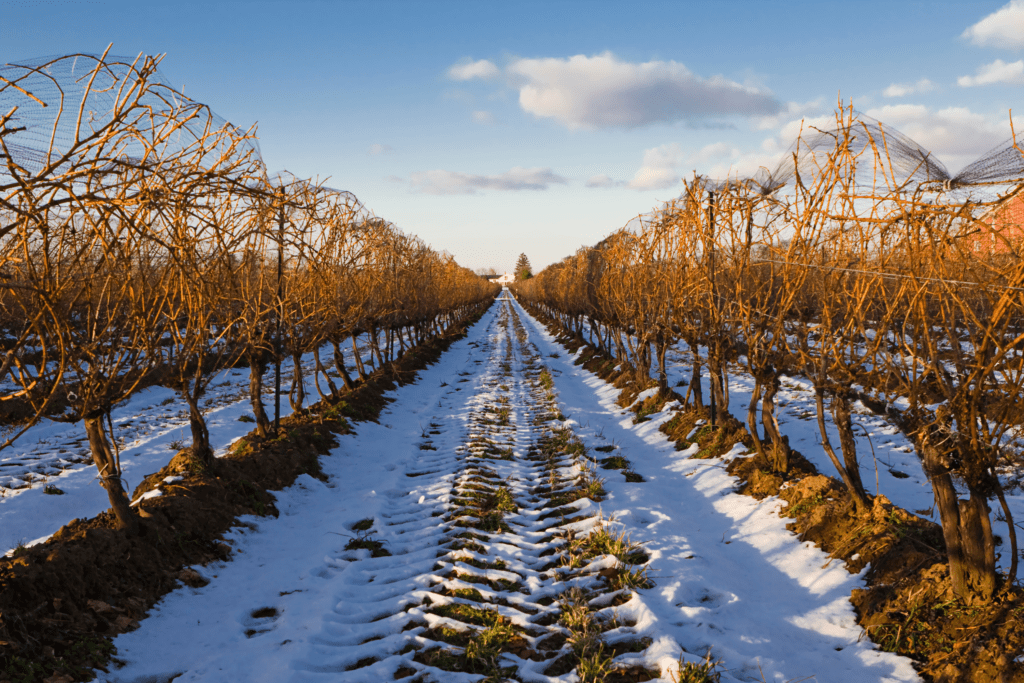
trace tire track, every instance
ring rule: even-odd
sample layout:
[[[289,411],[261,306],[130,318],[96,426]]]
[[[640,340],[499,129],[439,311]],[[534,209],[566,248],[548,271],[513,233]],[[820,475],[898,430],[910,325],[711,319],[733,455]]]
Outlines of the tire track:
[[[422,430],[421,459],[405,475],[413,485],[405,501],[374,521],[334,557],[326,557],[321,571],[331,573],[343,566],[349,578],[313,648],[294,668],[317,673],[345,672],[344,680],[369,681],[404,678],[414,681],[511,680],[534,681],[577,680],[642,681],[657,678],[661,671],[647,667],[641,654],[651,643],[637,637],[633,626],[644,609],[634,589],[651,585],[643,566],[648,557],[640,547],[613,533],[599,512],[603,489],[585,449],[557,411],[551,376],[509,301],[501,300],[486,340],[477,348],[487,356],[478,373],[461,373],[449,392],[471,391],[462,414],[441,408]],[[443,446],[448,433],[458,435],[454,449]]]

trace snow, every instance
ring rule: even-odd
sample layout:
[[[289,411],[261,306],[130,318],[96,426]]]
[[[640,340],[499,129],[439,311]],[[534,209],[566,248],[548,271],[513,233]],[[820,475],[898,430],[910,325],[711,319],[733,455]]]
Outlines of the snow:
[[[468,586],[442,576],[458,557],[475,555],[468,550],[445,553],[437,545],[451,527],[439,517],[448,507],[475,426],[473,416],[502,397],[511,398],[514,460],[486,462],[522,502],[535,474],[521,457],[536,434],[526,403],[520,347],[515,354],[508,391],[493,382],[511,336],[499,323],[499,303],[414,384],[397,389],[379,424],[361,423],[322,462],[327,484],[305,475],[276,495],[280,518],[247,517],[225,539],[234,549],[234,559],[197,568],[211,583],[201,588],[182,587],[166,596],[137,630],[114,639],[124,668],[97,674],[100,681],[131,683],[153,680],[198,681],[389,681],[400,666],[412,666],[412,653],[396,654],[422,634],[422,626],[403,630],[409,623],[444,619],[420,608],[432,585]],[[680,660],[700,662],[710,648],[725,681],[786,681],[808,677],[822,681],[919,681],[909,660],[876,650],[856,623],[848,595],[864,583],[841,564],[786,530],[778,499],[757,500],[734,493],[737,482],[723,468],[728,459],[745,455],[738,448],[718,459],[692,460],[674,448],[657,429],[670,416],[664,411],[637,425],[614,403],[618,391],[579,366],[518,304],[513,304],[555,382],[559,407],[579,437],[590,447],[615,443],[647,482],[631,484],[609,471],[604,502],[578,501],[577,509],[600,515],[573,524],[583,530],[603,521],[642,543],[649,555],[654,588],[637,591],[627,603],[598,612],[631,624],[606,633],[606,641],[649,636],[653,644],[643,653],[624,655],[615,660],[660,666],[667,682]],[[517,621],[526,619],[515,607],[564,590],[535,569],[547,561],[540,511],[526,506],[506,518],[518,533],[494,535],[486,544],[488,562],[501,557],[506,569],[474,569],[460,563],[459,571],[522,581],[529,593],[512,593],[501,611]],[[369,550],[344,551],[355,521],[373,519],[373,534],[393,555],[371,559]],[[505,654],[503,664],[517,663],[522,681],[574,681],[574,673],[553,679],[540,673],[546,665]],[[431,671],[426,680],[463,681],[482,677]],[[438,433],[428,436],[435,450],[420,450],[428,423]],[[454,379],[468,367],[476,372],[463,384]],[[380,660],[362,668],[349,668],[371,656]],[[608,566],[609,558],[595,558],[594,567]],[[596,585],[594,577],[577,579],[583,585]]]
[[[72,519],[93,517],[110,507],[106,491],[100,486],[82,423],[70,423],[45,420],[31,429],[10,447],[0,452],[0,553],[8,553],[28,539],[45,540]],[[116,435],[121,441],[121,462],[126,486],[130,492],[146,475],[163,468],[178,449],[190,443],[187,405],[175,391],[153,385],[136,393],[111,411]],[[213,447],[219,456],[225,454],[232,443],[252,430],[252,423],[239,421],[240,416],[251,414],[248,368],[232,368],[217,373],[202,401]],[[303,359],[304,376],[308,400],[313,403],[320,398],[313,384],[313,355],[308,353]],[[282,417],[292,413],[286,392],[291,380],[292,362],[288,359],[282,363]],[[265,379],[264,405],[273,412],[273,370],[271,366]],[[46,495],[46,485],[58,487],[65,495]],[[351,347],[346,349],[346,363],[352,367]],[[361,349],[364,361],[369,359],[368,350]]]

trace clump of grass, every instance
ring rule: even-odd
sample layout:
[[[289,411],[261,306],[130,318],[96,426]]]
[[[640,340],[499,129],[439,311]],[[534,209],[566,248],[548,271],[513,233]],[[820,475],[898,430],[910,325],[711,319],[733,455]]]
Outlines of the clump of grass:
[[[371,518],[367,518],[354,523],[351,527],[352,530],[357,531],[368,531],[373,525],[374,520]]]
[[[485,507],[489,509],[505,512],[514,512],[518,509],[510,490],[503,484],[496,489],[485,501]]]
[[[613,444],[607,444],[597,447],[593,449],[598,452],[608,453],[613,451],[618,447]]]
[[[703,662],[693,662],[685,661],[681,653],[678,663],[679,667],[678,673],[673,674],[673,683],[719,683],[720,679],[719,675],[715,670],[719,662],[711,659],[711,652],[709,649]]]
[[[574,568],[581,567],[593,558],[605,555],[612,555],[624,565],[637,566],[648,562],[649,556],[640,544],[633,543],[625,532],[612,533],[607,525],[602,522],[598,527],[585,536],[576,536],[572,533],[568,534],[565,552],[562,556],[562,565]],[[618,575],[629,573],[637,575],[621,580],[613,578],[612,583],[621,582],[620,587],[650,587],[645,570],[629,570],[624,567],[619,567]]]
[[[550,373],[547,369],[543,369],[538,376],[538,380],[542,387],[548,392],[552,391],[553,387],[553,379]]]
[[[638,473],[634,471],[630,468],[623,471],[624,476],[626,481],[632,483],[642,483],[646,480]]]
[[[598,477],[590,468],[584,467],[576,482],[575,487],[558,493],[550,498],[550,504],[555,507],[559,507],[574,502],[583,498],[588,498],[596,502],[601,501],[606,493],[603,484],[605,480]]]
[[[390,551],[384,548],[384,541],[378,540],[373,538],[373,532],[366,532],[350,539],[346,545],[344,550],[350,550],[365,549],[371,551],[371,557],[377,558],[391,555]]]
[[[616,469],[621,470],[629,468],[630,464],[626,458],[622,456],[614,456],[600,460],[602,469]]]
[[[65,493],[63,490],[54,485],[50,484],[46,484],[43,490],[44,494],[51,495],[64,495]]]
[[[241,414],[237,419],[237,421],[245,423],[255,423],[255,418],[250,414]]]

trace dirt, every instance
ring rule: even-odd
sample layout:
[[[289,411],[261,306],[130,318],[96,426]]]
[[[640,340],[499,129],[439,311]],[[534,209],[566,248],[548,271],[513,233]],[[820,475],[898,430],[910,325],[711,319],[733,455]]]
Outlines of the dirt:
[[[434,361],[485,311],[482,307],[463,326],[407,352],[401,359],[386,365],[336,401],[322,401],[281,421],[281,438],[260,439],[254,431],[238,442],[232,452],[207,469],[195,464],[188,450],[179,452],[163,469],[144,478],[131,498],[159,486],[164,495],[140,503],[140,534],[132,539],[116,528],[116,521],[109,511],[90,519],[76,519],[60,529],[45,543],[18,551],[13,558],[0,558],[0,683],[91,680],[94,667],[105,671],[117,658],[111,637],[137,628],[149,609],[164,595],[181,585],[202,586],[206,581],[191,566],[231,558],[231,547],[221,539],[242,515],[277,515],[272,492],[291,485],[301,473],[323,479],[319,462],[337,443],[336,436],[350,431],[350,420],[375,420],[388,401],[383,394],[395,386],[413,381],[418,371]],[[163,483],[165,476],[183,477],[172,484]]]
[[[787,527],[842,562],[852,574],[870,566],[864,577],[865,588],[852,590],[851,598],[860,624],[879,649],[910,657],[924,679],[938,683],[1024,683],[1024,604],[1024,593],[1019,582],[1004,584],[990,604],[971,606],[954,597],[945,556],[945,546],[940,526],[892,504],[884,495],[870,497],[870,508],[858,512],[841,481],[818,473],[814,465],[794,450],[788,473],[777,473],[756,455],[732,459],[727,471],[740,480],[739,492],[761,500],[774,495],[788,502],[781,514],[793,519]],[[711,430],[687,439],[701,420],[708,420],[706,410],[680,410],[660,428],[681,451],[696,443],[701,447],[694,457],[711,457],[728,451],[736,443],[753,446],[745,426],[729,414],[720,418],[722,426],[715,435]],[[579,355],[585,367],[622,390],[618,403],[639,413],[652,407],[633,401],[642,390],[655,384],[650,380],[631,383],[629,373],[611,371],[618,362],[589,346]],[[556,322],[534,308],[531,313],[547,324],[553,335],[562,333]],[[562,335],[558,341],[575,351],[584,345],[580,339]],[[884,404],[873,408],[884,413]]]

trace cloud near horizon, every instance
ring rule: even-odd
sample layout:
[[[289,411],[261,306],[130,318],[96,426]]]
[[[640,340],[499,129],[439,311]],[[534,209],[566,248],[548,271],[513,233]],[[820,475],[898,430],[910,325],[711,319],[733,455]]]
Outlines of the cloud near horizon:
[[[1004,84],[1019,85],[1024,84],[1024,59],[1009,63],[997,59],[990,64],[979,67],[975,76],[962,76],[956,81],[960,87],[972,87],[1002,83]]]
[[[507,172],[495,175],[478,175],[442,170],[435,170],[413,173],[410,177],[411,188],[421,193],[439,195],[476,194],[478,190],[519,191],[524,190],[546,190],[552,185],[564,185],[568,182],[565,178],[555,173],[549,168],[536,167],[532,168],[514,167]]]
[[[1015,49],[1024,48],[1024,0],[1013,0],[995,12],[986,16],[976,23],[965,30],[961,37],[979,46]]]

